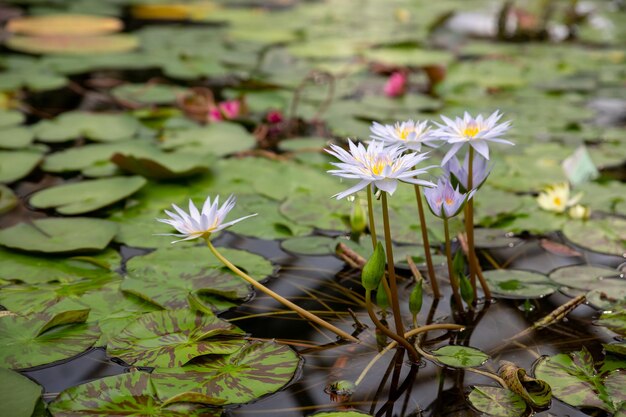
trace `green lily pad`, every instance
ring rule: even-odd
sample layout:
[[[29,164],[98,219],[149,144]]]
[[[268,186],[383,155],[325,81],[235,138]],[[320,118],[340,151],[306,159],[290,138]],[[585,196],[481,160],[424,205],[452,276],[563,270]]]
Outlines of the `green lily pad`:
[[[257,143],[255,137],[239,124],[226,122],[212,124],[202,127],[176,130],[165,133],[161,138],[161,148],[165,150],[178,150],[191,153],[199,153],[204,154],[211,153],[218,156],[221,156],[253,148]]]
[[[122,177],[82,181],[78,183],[65,184],[40,191],[34,194],[28,202],[34,207],[45,209],[54,207],[58,213],[69,215],[82,214],[105,207],[125,198],[136,192],[148,182],[143,177],[135,176],[133,177]]]
[[[316,193],[294,193],[283,202],[280,207],[281,213],[294,222],[300,224],[327,230],[345,230],[347,227],[348,218],[352,205],[344,200],[331,199],[329,194],[323,197]]]
[[[127,139],[131,138],[137,134],[141,126],[139,122],[133,117],[127,114],[109,114],[78,112],[68,112],[62,114],[53,120],[43,120],[33,127],[38,140],[45,142],[52,143],[63,142],[83,137],[96,141],[109,142]]]
[[[495,248],[514,247],[523,242],[523,240],[513,235],[513,233],[509,233],[496,229],[478,228],[474,230],[475,247],[487,249]],[[510,200],[506,203],[510,204]]]
[[[130,259],[127,264],[127,277],[121,285],[121,289],[166,309],[192,308],[210,312],[214,309],[218,310],[230,307],[250,296],[252,290],[243,280],[230,272],[205,247],[170,247],[157,250],[147,255]],[[257,280],[262,280],[274,272],[271,263],[259,256],[243,251],[228,249],[220,249],[220,253]]]
[[[55,281],[64,282],[76,281],[84,278],[96,280],[103,276],[117,276],[114,270],[119,267],[121,258],[117,252],[111,249],[90,257],[62,258],[47,256],[37,256],[0,249],[0,262],[2,266],[0,273],[0,278],[6,280],[20,281],[29,284],[35,284]]]
[[[118,52],[126,52],[137,48],[138,44],[138,40],[135,36],[127,34],[117,34],[113,35],[73,36],[12,36],[3,43],[11,49],[21,52],[36,54],[82,55],[102,54]]]
[[[207,171],[211,165],[213,158],[207,155],[192,153],[175,152],[171,153],[161,152],[155,149],[146,149],[139,152],[117,152],[111,157],[111,161],[125,171],[143,176],[147,178],[162,179],[166,179],[186,177],[198,174]]]
[[[336,243],[335,239],[323,236],[305,236],[303,237],[298,237],[287,239],[281,242],[282,249],[293,253],[309,255],[328,255],[334,253],[334,247]]]
[[[40,400],[43,389],[41,386],[16,372],[6,369],[0,368],[0,402],[4,408],[3,414],[7,417],[31,417],[38,401]]]
[[[575,407],[587,407],[598,408],[613,413],[626,398],[622,385],[618,388],[616,383],[624,384],[626,373],[622,370],[614,370],[605,375],[600,374],[596,369],[591,354],[584,348],[580,351],[572,352],[568,354],[559,354],[539,359],[534,368],[536,377],[549,383],[555,397],[568,404]]]
[[[456,345],[448,345],[431,352],[436,357],[438,361],[446,365],[457,368],[475,367],[480,366],[489,359],[489,356],[483,352],[475,348]]]
[[[498,387],[482,386],[477,386],[472,389],[467,399],[474,408],[481,412],[491,416],[502,417],[520,417],[524,415],[527,406],[522,397],[507,389]]]
[[[18,180],[30,174],[41,161],[43,157],[40,153],[27,151],[0,151],[0,183],[10,183]]]
[[[50,404],[49,410],[54,417],[61,417],[115,415],[152,417],[218,417],[222,414],[222,410],[217,408],[208,408],[199,404],[185,403],[165,404],[157,395],[151,375],[146,373],[137,371],[104,378],[66,389]]]
[[[186,310],[174,310],[172,311],[158,311],[142,315],[123,329],[121,333],[110,340],[107,349],[107,354],[123,359],[126,363],[136,366],[165,367],[179,367],[184,365],[192,359],[203,355],[230,354],[240,349],[246,343],[243,338],[244,332],[233,325],[210,314],[203,314]]]
[[[597,325],[604,326],[621,335],[622,336],[626,336],[626,311],[622,310],[613,312],[603,312],[599,319],[593,323]]]
[[[626,256],[626,220],[612,217],[603,219],[596,219],[585,221],[569,221],[564,225],[563,232],[568,239],[577,245],[593,251],[607,253],[623,257]]]
[[[88,314],[88,310],[80,310],[57,313],[40,313],[25,317],[12,315],[0,316],[0,362],[14,369],[22,369],[50,363],[72,357],[86,350],[94,345],[99,335],[96,326],[89,325],[84,323]]]
[[[25,118],[24,114],[18,111],[14,110],[8,110],[0,109],[0,128],[13,127],[21,124],[24,122]]]
[[[624,284],[623,279],[617,278],[618,272],[613,269],[588,265],[578,265],[576,266],[568,266],[556,269],[549,274],[549,278],[556,283],[565,287],[563,290],[570,295],[574,296],[583,293],[594,292],[598,292],[600,296],[591,298],[600,298],[603,294],[607,295],[624,294]]]
[[[4,185],[0,184],[0,215],[10,211],[17,206],[19,201],[13,191],[8,187]]]
[[[87,218],[46,218],[32,221],[32,224],[21,223],[0,231],[0,244],[13,249],[36,252],[53,253],[63,253],[83,251],[99,251],[104,249],[114,237],[117,231],[117,225],[113,222],[99,219]]]
[[[203,357],[181,368],[157,368],[151,376],[158,395],[169,403],[183,401],[196,402],[214,406],[245,403],[277,391],[290,382],[300,365],[300,357],[289,347],[272,342],[250,342],[238,352],[215,359]]]
[[[31,144],[34,138],[34,134],[30,128],[21,126],[14,126],[0,129],[0,148],[9,149],[19,149],[27,147]]]
[[[181,87],[171,85],[157,84],[124,84],[114,88],[110,91],[113,96],[120,100],[135,103],[147,105],[152,104],[159,104],[161,105],[174,103],[180,95],[184,94],[187,90]]]
[[[603,344],[603,349],[604,347],[605,352],[615,354],[615,355],[626,356],[626,342],[617,342],[615,343]]]
[[[389,64],[418,67],[432,65],[446,65],[453,60],[453,55],[448,52],[440,50],[427,50],[414,47],[398,47],[396,48],[389,48],[371,49],[366,52],[365,56],[370,60],[382,62]]]
[[[488,283],[490,288],[497,297],[514,298],[523,298],[527,299],[536,298],[542,298],[553,293],[557,290],[557,285],[549,279],[546,275],[535,272],[520,270],[499,269],[501,270],[490,270],[484,272],[484,276]]]

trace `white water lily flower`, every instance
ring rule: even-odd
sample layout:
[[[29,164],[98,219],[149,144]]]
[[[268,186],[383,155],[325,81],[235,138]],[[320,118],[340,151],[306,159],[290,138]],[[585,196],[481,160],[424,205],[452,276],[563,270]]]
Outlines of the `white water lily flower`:
[[[176,205],[172,204],[176,213],[165,210],[170,219],[156,219],[157,221],[171,225],[180,233],[176,234],[161,234],[159,235],[170,236],[185,237],[182,239],[174,241],[172,243],[199,238],[208,239],[211,234],[217,232],[243,220],[256,215],[256,213],[228,222],[224,223],[225,218],[235,205],[236,201],[235,197],[231,194],[222,206],[218,208],[219,202],[219,195],[212,202],[209,196],[204,203],[200,213],[190,198],[189,203],[189,213],[187,213]]]
[[[568,213],[571,218],[581,220],[585,220],[589,218],[591,214],[591,210],[587,207],[580,204],[577,204],[569,208]]]
[[[397,122],[392,125],[384,125],[377,122],[373,122],[370,128],[371,133],[370,137],[375,140],[379,140],[383,142],[387,145],[398,145],[401,149],[406,150],[420,152],[422,144],[432,147],[436,146],[435,140],[438,140],[433,136],[427,121],[420,122],[411,120],[402,122]]]
[[[558,213],[563,213],[570,207],[575,206],[582,197],[582,193],[579,193],[572,197],[570,197],[570,188],[568,182],[563,182],[546,187],[539,195],[537,198],[537,202],[542,209]]]
[[[415,176],[427,173],[427,169],[415,169],[416,165],[428,158],[426,154],[409,153],[403,155],[403,150],[397,146],[385,148],[383,142],[372,142],[366,147],[362,144],[357,145],[349,140],[349,152],[336,145],[331,145],[331,149],[325,151],[338,158],[341,162],[331,164],[340,169],[327,171],[333,175],[345,178],[361,180],[356,185],[343,192],[337,194],[333,197],[340,199],[353,194],[371,184],[377,188],[391,195],[396,191],[398,181],[431,187],[436,185],[429,181],[414,178]]]
[[[458,152],[465,143],[469,143],[476,151],[486,159],[489,159],[489,147],[487,142],[494,142],[515,145],[511,142],[500,137],[510,128],[510,121],[497,124],[502,115],[499,111],[496,111],[484,120],[482,115],[479,115],[475,118],[465,111],[464,118],[456,118],[454,121],[442,115],[441,117],[445,125],[437,123],[440,128],[433,132],[434,136],[452,145],[450,149],[443,158],[442,165],[446,164],[448,160]]]

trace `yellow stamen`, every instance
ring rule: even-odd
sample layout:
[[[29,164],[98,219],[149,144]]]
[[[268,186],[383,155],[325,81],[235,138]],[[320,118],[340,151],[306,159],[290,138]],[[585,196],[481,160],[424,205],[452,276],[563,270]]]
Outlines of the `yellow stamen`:
[[[454,199],[448,198],[447,197],[445,201],[447,205],[452,205],[454,201],[452,200]]]
[[[562,205],[562,201],[560,197],[554,197],[553,200],[553,204],[554,202],[555,206],[560,207]]]
[[[474,122],[470,122],[465,128],[463,131],[463,135],[470,138],[474,138],[480,131],[480,129],[478,125]]]
[[[401,140],[406,141],[411,131],[409,130],[411,129],[404,128],[400,129],[398,128],[397,127],[396,132],[398,136]]]

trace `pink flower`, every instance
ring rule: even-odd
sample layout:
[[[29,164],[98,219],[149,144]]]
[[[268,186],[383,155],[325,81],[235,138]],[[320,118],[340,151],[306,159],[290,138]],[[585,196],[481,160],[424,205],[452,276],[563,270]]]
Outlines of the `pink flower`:
[[[401,96],[405,94],[408,78],[406,74],[402,72],[394,72],[389,78],[384,88],[384,92],[386,96],[391,97],[397,97]]]
[[[283,116],[281,112],[277,110],[271,110],[267,113],[266,118],[267,122],[274,124],[279,123],[283,121]]]
[[[210,122],[215,122],[224,120],[223,119],[223,117],[219,109],[215,107],[212,108],[208,110],[208,118]]]
[[[236,100],[230,100],[219,103],[219,109],[225,119],[233,119],[239,116],[241,111],[241,103]]]

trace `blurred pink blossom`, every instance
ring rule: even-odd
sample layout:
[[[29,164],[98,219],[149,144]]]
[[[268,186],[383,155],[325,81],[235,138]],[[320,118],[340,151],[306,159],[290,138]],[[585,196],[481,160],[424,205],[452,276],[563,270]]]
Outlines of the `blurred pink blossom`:
[[[384,92],[386,96],[391,97],[397,97],[401,96],[405,94],[408,78],[406,74],[402,72],[394,72],[389,78],[384,88]]]
[[[266,118],[267,122],[274,124],[279,123],[283,121],[283,116],[281,112],[277,110],[271,110],[267,113]]]

